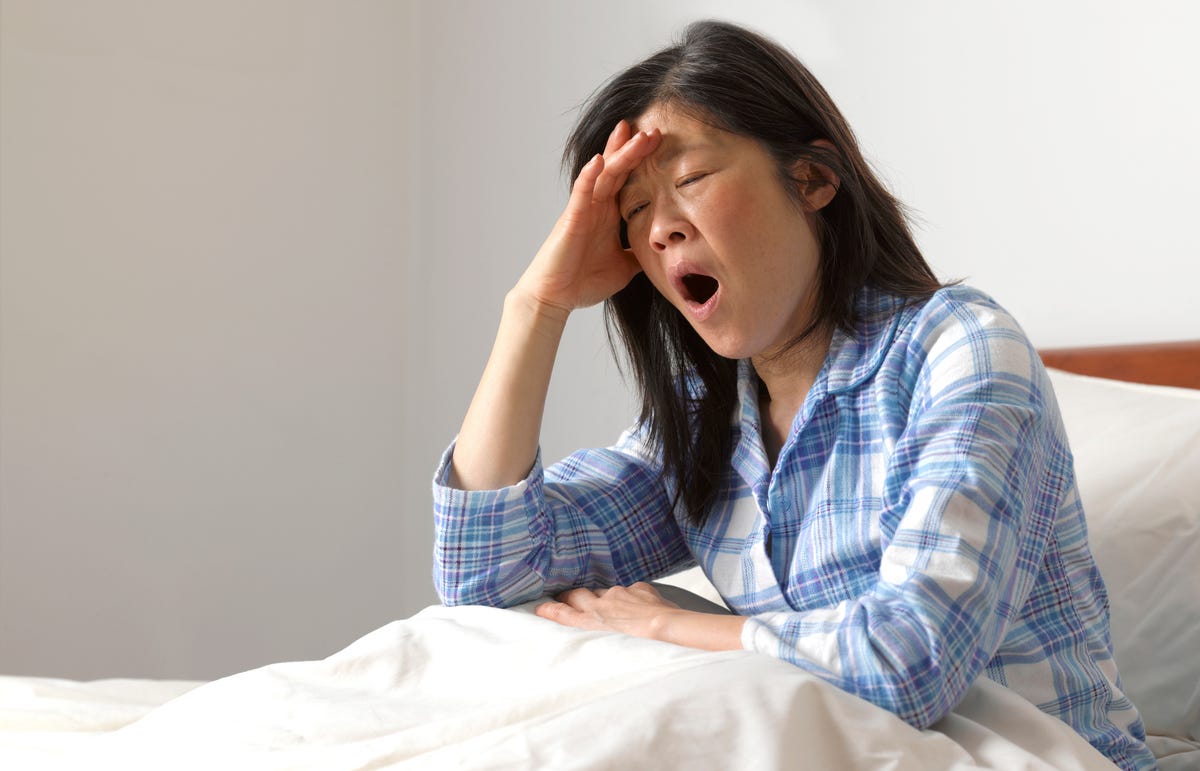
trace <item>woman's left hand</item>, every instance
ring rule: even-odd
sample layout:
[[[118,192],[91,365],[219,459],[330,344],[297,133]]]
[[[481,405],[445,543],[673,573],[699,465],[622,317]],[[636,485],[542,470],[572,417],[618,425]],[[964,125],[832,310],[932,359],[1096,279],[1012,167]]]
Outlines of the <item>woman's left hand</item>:
[[[657,634],[661,629],[664,614],[672,612],[681,613],[679,606],[664,599],[654,587],[647,583],[636,583],[628,587],[616,586],[606,589],[576,588],[556,595],[556,602],[547,602],[535,608],[538,616],[580,629],[614,631],[651,639],[662,639]]]
[[[741,650],[741,633],[745,618],[734,615],[718,615],[685,610],[663,598],[652,585],[639,582],[627,587],[621,586],[597,590],[578,588],[561,593],[552,601],[544,603],[536,608],[537,615],[564,625],[589,630],[613,631],[705,650]]]

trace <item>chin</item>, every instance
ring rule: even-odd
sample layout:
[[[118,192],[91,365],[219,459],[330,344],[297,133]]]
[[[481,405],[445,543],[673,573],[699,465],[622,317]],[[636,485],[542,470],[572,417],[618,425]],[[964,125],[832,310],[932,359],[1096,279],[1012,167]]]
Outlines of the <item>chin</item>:
[[[744,339],[706,335],[702,330],[696,330],[707,345],[714,353],[725,358],[737,360],[753,357],[758,351]]]

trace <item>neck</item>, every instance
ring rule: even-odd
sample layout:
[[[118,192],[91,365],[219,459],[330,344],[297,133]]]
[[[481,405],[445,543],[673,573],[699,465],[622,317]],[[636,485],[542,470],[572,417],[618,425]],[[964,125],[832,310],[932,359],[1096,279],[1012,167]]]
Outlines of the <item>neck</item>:
[[[765,389],[764,397],[766,401],[788,406],[798,410],[824,364],[832,338],[832,329],[820,328],[800,342],[774,354],[752,357],[752,364]]]

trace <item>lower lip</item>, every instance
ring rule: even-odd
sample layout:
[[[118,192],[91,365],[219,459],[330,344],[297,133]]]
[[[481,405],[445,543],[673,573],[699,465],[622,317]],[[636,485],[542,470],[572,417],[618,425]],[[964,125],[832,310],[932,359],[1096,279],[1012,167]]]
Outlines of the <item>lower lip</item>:
[[[717,291],[703,304],[690,300],[685,301],[689,312],[694,320],[698,322],[702,322],[708,319],[715,311],[718,305],[723,291],[723,287],[719,285]]]

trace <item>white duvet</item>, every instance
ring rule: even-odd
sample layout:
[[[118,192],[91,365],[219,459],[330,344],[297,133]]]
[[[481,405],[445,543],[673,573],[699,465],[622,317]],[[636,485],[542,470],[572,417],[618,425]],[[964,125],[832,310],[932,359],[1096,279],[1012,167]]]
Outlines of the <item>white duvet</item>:
[[[1108,763],[1069,728],[995,683],[981,679],[952,714],[923,732],[778,660],[747,652],[709,653],[607,633],[589,633],[561,627],[532,615],[530,606],[512,610],[436,607],[379,629],[323,661],[277,664],[207,683],[136,680],[73,681],[0,676],[0,769],[398,768],[909,769],[1112,769]],[[1141,709],[1162,771],[1200,769],[1199,621],[1200,509],[1200,393],[1125,384],[1052,372],[1077,461],[1094,551],[1112,597],[1114,644],[1127,691]],[[717,603],[721,598],[695,569],[665,580]]]
[[[385,625],[325,660],[276,664],[204,684],[143,681],[74,682],[31,678],[0,678],[0,768],[83,768],[578,769],[584,768],[727,769],[1112,769],[1111,764],[1066,726],[1000,686],[983,679],[953,713],[929,730],[917,731],[890,714],[773,658],[744,651],[711,653],[609,633],[581,632],[533,616],[530,605],[512,610],[431,607],[409,619]]]

